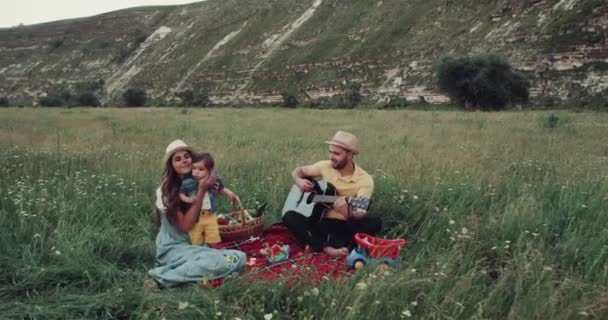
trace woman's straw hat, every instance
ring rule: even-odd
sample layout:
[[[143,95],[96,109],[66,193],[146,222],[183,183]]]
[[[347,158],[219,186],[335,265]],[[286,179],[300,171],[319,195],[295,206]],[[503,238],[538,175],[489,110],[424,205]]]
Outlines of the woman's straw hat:
[[[190,152],[190,153],[194,153],[192,147],[188,146],[185,142],[179,139],[173,141],[167,146],[165,155],[164,156],[162,162],[163,166],[168,161],[175,152],[182,150],[186,150]]]

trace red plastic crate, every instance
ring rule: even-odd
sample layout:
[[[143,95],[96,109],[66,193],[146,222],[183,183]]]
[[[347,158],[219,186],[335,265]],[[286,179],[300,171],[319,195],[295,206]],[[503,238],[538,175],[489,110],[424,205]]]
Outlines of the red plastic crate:
[[[362,233],[355,233],[355,240],[360,247],[365,248],[368,252],[370,258],[376,258],[385,257],[396,258],[398,255],[401,248],[407,245],[407,241],[403,239],[385,239],[373,237],[369,235]]]

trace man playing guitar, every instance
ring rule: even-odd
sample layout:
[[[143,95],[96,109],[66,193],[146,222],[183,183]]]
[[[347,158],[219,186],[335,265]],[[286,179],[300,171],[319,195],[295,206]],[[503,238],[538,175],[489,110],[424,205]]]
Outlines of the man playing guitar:
[[[309,192],[313,190],[315,184],[308,178],[319,178],[333,184],[339,197],[320,219],[312,219],[301,214],[296,211],[286,211],[283,216],[283,222],[294,234],[298,241],[314,251],[323,251],[330,255],[348,255],[348,249],[352,247],[354,234],[359,232],[374,235],[380,231],[382,223],[378,217],[367,217],[367,210],[359,208],[353,208],[348,204],[348,199],[358,197],[371,198],[374,186],[372,177],[365,171],[354,163],[353,158],[358,152],[358,140],[353,134],[339,130],[330,141],[325,141],[329,146],[329,160],[320,161],[311,165],[298,167],[292,172],[292,176],[298,188],[303,192]]]

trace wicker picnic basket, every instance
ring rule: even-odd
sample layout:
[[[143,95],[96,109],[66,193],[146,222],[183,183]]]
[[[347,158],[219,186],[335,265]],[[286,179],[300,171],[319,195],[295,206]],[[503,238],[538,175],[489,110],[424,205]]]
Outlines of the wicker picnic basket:
[[[240,223],[236,224],[219,225],[220,236],[223,241],[234,241],[243,240],[259,234],[262,232],[264,225],[264,217],[262,216],[247,220],[246,217],[246,212],[239,198],[235,198],[237,200],[232,202],[232,212],[229,214],[240,219]],[[238,204],[238,208],[236,208],[236,204]]]

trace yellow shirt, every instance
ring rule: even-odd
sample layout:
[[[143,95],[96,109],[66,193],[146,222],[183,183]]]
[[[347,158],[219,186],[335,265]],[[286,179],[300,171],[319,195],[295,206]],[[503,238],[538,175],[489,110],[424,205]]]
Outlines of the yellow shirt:
[[[315,179],[319,177],[335,186],[338,195],[350,198],[355,197],[364,197],[370,199],[372,195],[374,187],[373,178],[364,170],[355,164],[355,170],[351,176],[341,176],[338,170],[332,168],[330,160],[323,160],[325,161],[320,161],[310,166],[311,173]],[[345,218],[339,213],[332,209],[330,209],[327,214],[327,218],[345,220]]]

